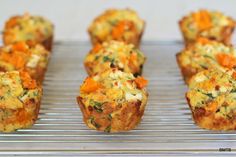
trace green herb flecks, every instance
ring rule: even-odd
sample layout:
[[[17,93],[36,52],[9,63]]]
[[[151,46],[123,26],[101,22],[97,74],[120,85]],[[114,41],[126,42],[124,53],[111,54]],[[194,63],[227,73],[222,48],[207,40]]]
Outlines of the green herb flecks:
[[[95,60],[96,62],[99,58],[99,56],[95,56]]]
[[[110,120],[112,120],[112,115],[110,114],[108,114],[108,120],[112,121]]]
[[[0,96],[0,100],[4,100],[6,98],[4,96]]]
[[[137,53],[137,54],[139,58],[143,58],[144,57],[143,54],[139,49],[136,48],[135,47],[131,53]]]
[[[203,55],[203,57],[208,58],[214,61],[216,60],[212,57],[208,55]]]
[[[214,97],[212,93],[204,93],[204,92],[200,90],[196,90],[201,93],[202,93],[202,94],[207,96],[211,99],[214,99]]]
[[[93,106],[93,107],[98,113],[102,113],[103,111],[102,107],[103,103],[92,100],[90,100],[90,105]]]
[[[108,21],[112,26],[114,26],[119,22],[116,20],[112,20]]]
[[[34,93],[33,91],[33,96],[37,97],[38,96],[38,92],[36,90]]]
[[[94,117],[90,117],[90,122],[94,127],[99,128],[101,127],[101,125],[95,122],[95,121]]]
[[[113,63],[114,62],[114,58],[109,58],[108,56],[104,56],[103,58],[103,62],[109,62]]]
[[[203,69],[207,69],[209,68],[205,65],[199,64]]]
[[[233,89],[229,92],[232,93],[236,93],[236,89]]]
[[[109,125],[109,126],[105,128],[104,132],[110,133],[111,129],[111,125]]]
[[[214,99],[213,95],[211,94],[213,93],[202,93],[204,94],[211,98],[212,99]]]
[[[99,113],[103,112],[102,107],[102,103],[95,102],[94,109]]]

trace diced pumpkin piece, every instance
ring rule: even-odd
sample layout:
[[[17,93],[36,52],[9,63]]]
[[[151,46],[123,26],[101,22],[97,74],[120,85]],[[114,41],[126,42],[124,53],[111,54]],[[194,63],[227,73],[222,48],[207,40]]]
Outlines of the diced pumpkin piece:
[[[133,23],[129,21],[121,21],[116,25],[117,26],[113,28],[112,33],[112,37],[115,39],[117,39],[121,38],[126,29],[132,29],[133,25]]]
[[[218,54],[217,54],[216,58],[219,64],[227,68],[231,68],[230,69],[236,66],[236,58],[231,55],[222,53]]]
[[[15,43],[12,47],[14,51],[26,51],[28,49],[28,45],[24,42],[19,42]]]
[[[95,91],[100,88],[100,84],[94,80],[90,77],[88,77],[85,81],[83,85],[81,86],[80,90],[86,93],[94,92]]]
[[[147,81],[144,77],[139,77],[141,76],[137,77],[135,80],[135,84],[136,83],[138,88],[140,88],[140,89],[145,87],[145,85],[146,87],[148,83],[148,79]]]
[[[28,73],[23,71],[21,71],[20,74],[21,80],[22,78],[22,83],[24,88],[33,89],[37,87],[36,81],[32,79]]]
[[[203,44],[203,45],[208,44],[212,41],[208,39],[203,37],[199,37],[197,40],[197,42]]]
[[[17,21],[18,22],[16,17],[14,18],[10,19],[12,20],[7,21],[6,26],[6,28],[11,28],[17,25]]]
[[[102,47],[102,45],[98,43],[99,44],[97,44],[93,47],[92,52],[98,52]]]
[[[198,12],[193,14],[194,21],[196,22],[199,29],[202,30],[208,29],[212,26],[210,14],[207,10],[201,10]]]

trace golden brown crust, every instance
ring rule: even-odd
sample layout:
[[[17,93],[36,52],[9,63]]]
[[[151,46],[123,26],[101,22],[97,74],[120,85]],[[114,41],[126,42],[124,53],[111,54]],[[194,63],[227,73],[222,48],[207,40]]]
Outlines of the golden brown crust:
[[[53,41],[54,37],[52,34],[51,36],[42,42],[41,43],[45,48],[46,49],[50,52],[52,52],[53,45]]]
[[[234,26],[227,26],[223,28],[221,34],[222,40],[218,41],[224,43],[226,45],[231,45],[231,41],[235,27],[234,29]],[[184,39],[185,47],[186,47],[190,46],[194,44],[196,40],[191,40],[186,37],[183,35],[183,30],[182,33]],[[208,39],[213,40],[217,41],[215,38],[210,38]],[[196,38],[200,37],[202,36],[199,36]]]
[[[6,45],[14,44],[16,42],[23,42],[21,41],[37,44],[42,44],[46,49],[50,51],[52,50],[53,38],[54,25],[48,20],[40,16],[33,16],[27,13],[23,14],[25,15],[20,15],[11,17],[6,21],[5,26],[3,32],[3,43]]]
[[[9,115],[10,116],[6,117],[0,121],[0,131],[3,132],[12,132],[18,129],[25,128],[27,128],[33,125],[35,122],[37,120],[41,102],[29,102],[31,101],[24,103],[24,108],[13,110],[8,109],[7,111],[3,110],[2,108],[0,112],[4,114],[6,111]]]
[[[38,83],[41,84],[43,83],[46,71],[47,71],[47,67],[43,68],[39,66],[37,66],[37,67],[33,69],[27,68],[25,70],[30,73],[31,77],[36,80],[37,80]]]
[[[26,44],[26,42],[20,42],[14,44],[2,47],[1,46],[0,52],[1,50],[0,59],[1,63],[0,67],[0,71],[3,72],[15,70],[23,70],[23,69],[29,73],[33,79],[37,80],[39,84],[42,84],[47,68],[47,66],[50,54],[49,53],[42,45],[36,44],[35,45],[31,43],[33,45]],[[15,50],[14,46],[15,47],[20,47],[19,45],[23,46],[21,47],[26,47],[26,49],[19,50]],[[36,61],[38,63],[35,63],[35,59]]]
[[[178,65],[181,70],[181,72],[186,84],[188,85],[190,80],[193,76],[199,72],[207,69],[214,68],[224,71],[228,69],[232,69],[235,66],[236,62],[236,58],[234,57],[236,53],[235,49],[231,46],[227,46],[219,42],[214,41],[206,38],[198,38],[198,40],[194,43],[195,44],[189,45],[180,52],[176,54],[176,58]]]
[[[4,95],[2,101],[0,102],[6,105],[4,106],[2,105],[0,109],[0,131],[3,132],[12,132],[18,129],[25,128],[27,128],[33,125],[37,119],[39,112],[41,102],[42,90],[41,86],[37,86],[35,83],[35,86],[32,84],[34,80],[32,80],[28,74],[24,72],[19,72],[13,71],[15,72],[8,72],[1,75],[3,75],[11,73],[11,74],[15,74],[19,73],[21,77],[21,82],[24,88],[24,95],[22,96],[17,97],[23,105],[21,106],[15,106],[11,105],[14,104],[14,100],[10,96],[9,101],[7,95],[6,96],[3,92],[2,94]],[[0,89],[4,91],[4,87],[0,87],[2,88]],[[32,92],[34,93],[29,93],[29,95],[27,95],[28,92]],[[14,89],[19,91],[19,88]],[[9,78],[12,79],[17,79],[15,78]],[[11,75],[12,77],[16,75]],[[13,103],[9,106],[10,104],[8,103]],[[24,75],[26,74],[27,76]],[[29,78],[26,77],[28,76]],[[12,92],[14,91],[9,91]],[[15,99],[15,94],[14,97]]]
[[[84,62],[84,65],[85,69],[89,76],[95,75],[94,74],[93,69],[94,65],[93,62]]]
[[[226,45],[231,45],[231,43],[232,45],[231,40],[235,27],[236,23],[232,18],[228,17],[228,19],[234,24],[226,26],[222,29],[221,34],[221,40],[218,40],[212,37],[208,38],[211,40],[215,40],[223,43]],[[189,39],[185,33],[183,22],[184,24],[184,22],[188,17],[186,16],[184,17],[178,22],[180,30],[181,30],[181,33],[184,40],[185,47],[192,46],[190,45],[194,44],[197,38],[202,37],[200,34],[201,34],[201,31],[198,32],[197,34],[198,34],[194,40]]]
[[[130,44],[130,43],[134,45],[135,45],[135,47],[139,48],[140,46],[141,41],[145,28],[146,24],[144,21],[144,26],[141,32],[142,33],[134,32],[135,35],[128,39],[124,40],[119,40],[117,41],[122,41],[128,44]],[[98,44],[102,44],[104,41],[99,39],[98,37],[94,36],[90,30],[88,30],[88,32],[90,36],[91,43],[94,45]]]
[[[176,55],[176,59],[179,67],[181,71],[181,73],[186,84],[188,85],[190,80],[192,77],[193,76],[199,72],[197,69],[193,68],[190,66],[183,66],[181,60],[180,62],[180,57],[178,57],[182,54],[178,53]]]
[[[224,28],[221,33],[222,34],[222,38],[221,42],[227,45],[231,45],[231,40],[235,27],[233,24],[232,26],[228,26],[224,27]]]
[[[139,47],[140,41],[145,28],[145,21],[141,19],[135,11],[130,9],[108,9],[103,13],[95,18],[88,28],[88,33],[89,33],[92,44],[97,45],[95,44],[101,43],[112,40],[122,41],[128,44],[133,44],[137,47]]]
[[[139,77],[135,78],[131,73],[126,73],[114,68],[92,76],[88,77],[80,87],[80,96],[77,97],[77,101],[83,115],[83,119],[85,123],[89,128],[99,130],[97,131],[112,132],[118,132],[127,131],[135,128],[140,121],[144,113],[145,107],[147,103],[148,94],[145,88],[147,81],[143,77]]]
[[[190,108],[192,113],[192,117],[195,123],[200,127],[205,129],[216,130],[236,130],[236,116],[231,118],[232,119],[228,119],[220,117],[216,117],[214,112],[212,112],[206,111],[206,109],[202,107],[201,107],[194,109],[193,109],[189,99],[186,94],[186,99]]]
[[[112,68],[116,68],[124,72],[130,72],[134,75],[137,76],[141,75],[142,71],[143,64],[145,63],[146,58],[143,53],[132,44],[127,44],[123,42],[116,41],[112,40],[114,41],[104,42],[103,44],[99,44],[95,45],[91,51],[86,55],[84,62],[84,66],[87,72],[90,76],[96,74],[100,73],[104,71]]]
[[[236,74],[234,70],[232,70],[225,72],[220,71],[216,69],[208,69],[210,70],[205,70],[195,75],[191,80],[189,85],[189,89],[185,96],[192,113],[192,117],[195,123],[200,127],[205,129],[216,130],[236,130],[236,112],[235,108],[236,104],[235,93],[236,83],[235,78]]]
[[[89,122],[91,116],[94,117],[95,124],[97,124],[100,126],[95,128],[100,131],[111,132],[117,132],[128,131],[134,129],[140,122],[144,113],[144,111],[145,107],[143,105],[141,101],[134,102],[130,102],[126,104],[123,104],[122,107],[114,107],[113,108],[111,104],[104,104],[103,107],[103,113],[99,113],[96,111],[91,107],[86,108],[82,97],[78,96],[77,99],[79,106],[83,115],[83,120],[86,125],[91,128],[92,127],[88,124],[88,120]],[[112,120],[108,115],[115,112],[118,111],[118,114],[112,116]],[[108,130],[110,126],[111,130]],[[148,97],[148,95],[145,96]],[[146,104],[146,103],[147,102],[143,103]]]
[[[53,40],[54,36],[52,34],[50,37],[40,43],[33,43],[33,45],[40,44],[44,46],[46,50],[48,50],[50,53],[52,51],[53,45]],[[9,45],[13,43],[9,43],[6,38],[7,38],[7,36],[5,33],[3,36],[3,41],[4,45]],[[33,41],[27,41],[27,44],[29,42],[30,43]]]

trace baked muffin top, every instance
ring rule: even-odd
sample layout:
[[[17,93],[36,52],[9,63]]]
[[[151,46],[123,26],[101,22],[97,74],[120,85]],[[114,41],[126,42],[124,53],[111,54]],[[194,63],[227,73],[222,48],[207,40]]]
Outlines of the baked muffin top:
[[[196,12],[194,12],[188,15],[181,20],[182,29],[184,29],[185,33],[185,34],[189,39],[193,39],[193,40],[199,35],[203,37],[213,37],[217,39],[215,40],[220,40],[223,27],[230,26],[234,27],[235,25],[235,23],[233,19],[227,16],[226,17],[223,13],[216,11],[200,10]]]
[[[134,74],[140,72],[145,61],[145,57],[144,55],[139,49],[135,48],[133,44],[126,44],[122,42],[114,41],[108,41],[110,42],[105,42],[102,44],[97,44],[90,52],[86,57],[85,60],[85,66],[88,66],[89,73],[95,74],[108,69],[110,68],[114,68],[115,67],[125,72],[130,72]]]
[[[5,37],[6,41],[6,44],[8,44],[20,41],[32,41],[41,42],[52,36],[53,32],[53,27],[52,23],[48,20],[40,16],[33,16],[27,13],[21,16],[16,16],[12,17],[6,22],[4,32]]]
[[[90,105],[100,112],[102,112],[101,109],[102,105],[108,103],[112,108],[116,108],[118,106],[123,104],[123,103],[140,101],[141,102],[146,96],[147,98],[147,93],[145,89],[145,87],[147,84],[147,80],[146,80],[142,77],[135,78],[131,73],[126,73],[114,68],[103,72],[98,75],[92,76],[93,77],[88,77],[81,86],[80,89],[80,96],[85,100],[84,104],[88,107],[88,105]]]
[[[190,81],[189,88],[190,88],[186,95],[189,101],[189,103],[193,109],[198,108],[204,108],[206,111],[206,113],[216,113],[216,116],[221,116],[230,118],[230,116],[236,115],[236,72],[231,70],[232,71],[229,71],[223,72],[216,69],[212,69],[208,70],[205,70],[195,75]]]
[[[107,10],[102,14],[95,19],[91,24],[88,29],[90,33],[91,33],[95,36],[99,36],[101,39],[105,39],[107,36],[111,35],[115,38],[120,35],[126,30],[124,29],[130,29],[132,28],[130,27],[135,27],[131,29],[134,29],[139,33],[140,33],[143,31],[145,23],[144,22],[137,14],[134,10],[128,9],[111,9]]]
[[[0,50],[0,71],[6,71],[19,70],[27,68],[35,68],[38,66],[42,67],[43,68],[47,66],[48,59],[49,55],[49,53],[44,47],[39,44],[33,45],[31,46],[27,44],[24,42],[17,42],[17,43],[1,47]]]
[[[236,49],[231,46],[227,46],[219,42],[209,40],[205,38],[198,38],[197,42],[183,50],[180,54],[179,58],[182,66],[188,66],[192,68],[196,68],[199,71],[210,68],[211,67],[217,68],[221,70],[231,69],[235,67],[236,67]]]
[[[3,109],[14,109],[12,110],[23,108],[25,103],[29,101],[33,102],[37,102],[40,96],[41,92],[41,87],[37,86],[36,81],[31,79],[30,75],[26,72],[20,71],[22,72],[16,71],[13,71],[9,72],[0,72],[0,108]]]

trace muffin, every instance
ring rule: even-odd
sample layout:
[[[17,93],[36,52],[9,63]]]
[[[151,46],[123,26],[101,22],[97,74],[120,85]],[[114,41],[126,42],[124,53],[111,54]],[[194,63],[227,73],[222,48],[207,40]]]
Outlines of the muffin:
[[[42,94],[42,88],[36,84],[35,80],[31,79],[30,75],[26,72],[13,71],[9,72],[0,72],[0,98],[0,132],[11,132],[21,128],[27,128],[33,125],[37,118],[40,106],[40,102]]]
[[[108,41],[110,42],[105,42],[102,44],[98,44],[95,46],[93,48],[88,54],[85,59],[84,64],[85,67],[89,75],[93,75],[101,72],[108,69],[113,68],[117,68],[122,71],[130,73],[132,73],[136,76],[141,75],[142,71],[142,68],[145,61],[145,57],[144,55],[139,49],[135,48],[133,44],[125,44],[124,42],[114,41]]]
[[[103,72],[98,75],[87,77],[83,84],[81,85],[80,90],[80,96],[77,97],[78,104],[83,114],[84,121],[89,128],[94,129],[101,131],[108,132],[118,132],[127,131],[135,128],[139,123],[144,113],[145,107],[147,102],[148,94],[145,88],[147,81],[143,77],[139,77],[135,78],[131,73],[126,73],[114,68]]]
[[[144,30],[145,24],[145,23],[137,14],[134,10],[128,9],[109,9],[95,19],[91,24],[88,29],[89,35],[90,33],[91,40],[94,45],[98,43],[102,43],[105,41],[114,40],[123,41],[127,43],[131,43],[138,47]]]
[[[38,43],[43,45],[46,49],[50,51],[52,50],[53,38],[53,31],[54,27],[52,23],[46,19],[40,16],[33,16],[29,14],[25,14],[21,16],[16,16],[12,17],[6,22],[5,27],[3,33],[3,41],[5,45],[8,45],[16,42],[23,41],[24,41],[28,43],[32,43],[36,44]]]
[[[209,40],[205,38],[199,38],[196,43],[195,43],[181,51],[181,52],[177,54],[177,61],[181,70],[183,76],[186,83],[188,84],[191,77],[197,73],[203,70],[208,69],[212,67],[219,69],[223,71],[227,69],[231,69],[235,67],[236,67],[236,50],[231,46],[227,46],[219,42]]]
[[[236,114],[236,72],[230,71],[223,72],[219,70],[215,69],[208,69],[210,70],[205,70],[195,75],[191,80],[189,86],[190,88],[186,95],[187,100],[191,110],[193,118],[196,124],[202,128],[213,130],[236,130],[236,120],[235,122]]]
[[[39,44],[33,45],[28,45],[24,42],[17,42],[17,43],[1,47],[0,50],[0,71],[5,72],[7,71],[22,70],[28,71],[32,78],[36,80],[41,84],[44,78],[44,75],[46,71],[49,58],[49,51],[47,51],[44,47]]]
[[[235,25],[235,21],[230,17],[224,15],[223,13],[216,11],[199,10],[198,12],[194,12],[189,15],[188,15],[180,20],[179,25],[183,36],[185,41],[185,45],[188,45],[193,43],[199,37],[204,37],[209,39],[218,41],[228,45],[231,43],[231,37],[233,33]]]

